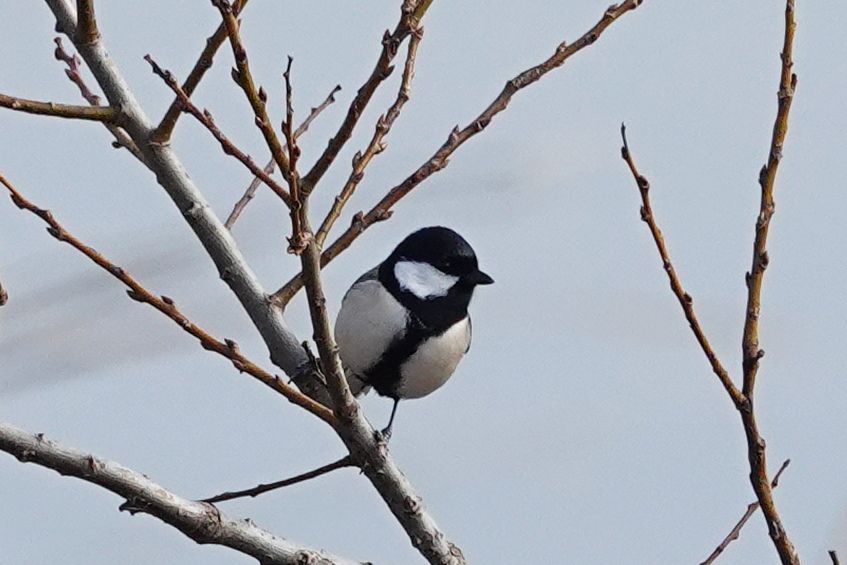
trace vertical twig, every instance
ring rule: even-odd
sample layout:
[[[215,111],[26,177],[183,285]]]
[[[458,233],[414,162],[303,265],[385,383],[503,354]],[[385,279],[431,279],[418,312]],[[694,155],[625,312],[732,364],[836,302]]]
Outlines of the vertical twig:
[[[289,169],[287,176],[291,196],[290,213],[292,228],[292,235],[289,241],[288,253],[300,254],[305,249],[306,237],[304,226],[305,220],[305,202],[300,190],[300,181],[297,169],[297,164],[300,154],[300,150],[295,137],[294,120],[293,95],[291,79],[291,70],[293,59],[289,55],[286,68],[283,75],[285,84],[286,95],[285,100],[286,118],[282,125],[282,129],[286,142]]]
[[[795,549],[783,527],[772,496],[772,489],[767,477],[766,443],[759,432],[754,409],[754,392],[759,363],[764,354],[759,343],[759,323],[763,277],[770,260],[767,249],[767,240],[770,222],[774,212],[774,188],[778,166],[783,154],[783,148],[788,128],[789,113],[798,77],[792,71],[793,64],[792,55],[795,28],[794,11],[794,0],[787,0],[785,8],[785,23],[781,71],[778,95],[778,109],[773,129],[767,163],[762,169],[759,178],[761,189],[760,209],[756,222],[752,267],[746,278],[748,293],[742,344],[743,360],[743,393],[748,402],[740,412],[747,440],[751,483],[758,498],[767,523],[769,534],[784,565],[798,565],[800,561]]]

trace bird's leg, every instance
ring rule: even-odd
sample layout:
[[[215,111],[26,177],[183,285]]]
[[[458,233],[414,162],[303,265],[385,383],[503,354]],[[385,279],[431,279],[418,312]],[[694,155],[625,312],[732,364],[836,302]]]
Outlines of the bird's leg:
[[[395,398],[393,406],[388,424],[384,429],[379,432],[382,437],[383,441],[388,442],[391,438],[393,422],[394,420],[399,402],[399,398]]]

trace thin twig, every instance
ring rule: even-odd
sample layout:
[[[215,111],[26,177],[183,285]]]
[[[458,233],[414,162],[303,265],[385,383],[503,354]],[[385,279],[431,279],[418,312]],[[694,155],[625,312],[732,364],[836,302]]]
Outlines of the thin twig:
[[[190,97],[199,84],[205,74],[211,67],[217,51],[227,37],[227,30],[223,21],[211,36],[207,38],[205,46],[181,88],[186,95]],[[167,142],[170,138],[181,113],[180,99],[178,95],[173,101],[155,130],[153,137],[154,141],[161,143]],[[235,0],[232,9],[235,17],[241,13],[249,0]]]
[[[8,294],[2,283],[2,281],[0,281],[0,306],[1,306],[5,305],[8,301]]]
[[[778,109],[773,128],[767,163],[760,172],[761,200],[760,209],[756,222],[752,266],[746,278],[748,295],[742,344],[743,358],[743,394],[748,400],[747,406],[740,412],[747,441],[751,483],[759,501],[767,523],[769,534],[783,565],[800,565],[799,557],[782,523],[774,502],[767,474],[766,443],[759,432],[753,408],[754,391],[759,362],[764,353],[759,344],[759,323],[762,281],[769,259],[766,243],[771,219],[774,212],[774,185],[788,127],[788,117],[798,77],[792,72],[792,53],[795,28],[794,13],[794,0],[786,0],[784,38],[781,56],[782,61],[778,96]]]
[[[80,67],[81,60],[75,55],[70,55],[64,48],[62,40],[59,36],[53,39],[57,47],[54,51],[54,57],[58,60],[64,62],[68,67],[65,71],[66,76],[78,87],[83,98],[93,106],[101,106],[101,98],[92,92],[81,76]]]
[[[321,179],[351,136],[354,129],[364,111],[380,84],[390,76],[394,68],[391,64],[397,54],[400,44],[415,30],[433,0],[403,0],[400,18],[393,32],[385,31],[382,40],[382,50],[373,70],[367,80],[358,90],[338,131],[330,140],[326,148],[302,180],[302,191],[308,195]]]
[[[367,229],[374,224],[389,218],[392,212],[392,207],[422,182],[448,165],[449,156],[468,140],[485,129],[495,116],[504,110],[517,92],[537,81],[552,70],[561,66],[573,55],[595,42],[606,29],[622,16],[640,5],[643,0],[626,0],[619,4],[609,7],[598,22],[587,32],[571,44],[561,43],[552,56],[540,64],[525,71],[508,81],[498,96],[480,115],[463,129],[454,128],[447,140],[428,160],[402,182],[394,187],[367,213],[360,212],[355,215],[349,227],[321,254],[321,268],[325,266],[346,249]],[[301,272],[290,280],[271,296],[276,304],[285,305],[302,288],[303,278]]]
[[[283,565],[300,565],[306,563],[317,565],[365,565],[349,559],[332,555],[322,550],[313,549],[279,537],[257,526],[250,520],[231,518],[212,505],[186,499],[156,483],[143,474],[111,461],[55,443],[41,434],[33,434],[0,422],[0,451],[7,452],[23,463],[33,463],[99,486],[127,500],[120,508],[151,515],[174,527],[197,543],[225,546],[252,557],[261,563]]]
[[[300,474],[286,479],[265,484],[260,484],[252,488],[238,491],[232,491],[226,492],[207,498],[201,499],[201,502],[214,503],[246,497],[255,497],[261,494],[310,480],[338,469],[354,466],[356,465],[351,456],[347,455],[336,461],[305,473]]]
[[[199,341],[203,348],[217,353],[229,359],[235,368],[250,375],[282,395],[291,402],[307,410],[331,425],[335,425],[335,418],[328,409],[289,385],[281,378],[266,371],[243,355],[234,341],[228,339],[220,341],[192,322],[176,307],[173,300],[165,296],[158,296],[149,291],[123,269],[113,263],[94,249],[86,245],[62,227],[49,210],[40,208],[25,198],[1,173],[0,183],[6,187],[15,205],[36,215],[49,225],[48,233],[59,241],[68,243],[129,288],[127,295],[134,300],[149,304],[177,323],[180,327]]]
[[[93,3],[93,0],[76,0],[77,10],[77,14],[78,22],[75,41],[85,44],[89,44],[98,40],[100,36],[97,26]]]
[[[290,213],[292,228],[292,235],[289,239],[288,253],[300,254],[305,249],[307,236],[304,232],[304,220],[303,215],[305,202],[300,190],[300,180],[297,165],[300,154],[300,149],[297,143],[294,131],[294,119],[293,92],[291,80],[291,70],[293,58],[289,55],[286,69],[283,75],[286,94],[285,98],[286,118],[282,125],[282,129],[286,143],[287,154],[289,159],[287,175],[283,175],[288,179],[291,196]]]
[[[755,501],[749,504],[744,514],[735,525],[730,532],[713,551],[700,565],[711,565],[726,549],[730,543],[738,538],[743,527],[760,506],[759,501]],[[771,483],[772,488],[776,488],[779,483],[780,476],[790,463],[790,459],[786,459],[781,466],[775,475]]]
[[[668,277],[672,291],[677,298],[693,333],[708,360],[714,372],[729,395],[735,406],[740,409],[746,399],[733,382],[731,377],[714,351],[697,317],[693,304],[693,297],[685,291],[670,258],[662,233],[656,221],[652,208],[649,195],[650,184],[646,177],[640,174],[628,145],[625,125],[621,125],[622,146],[621,154],[628,166],[637,184],[642,201],[641,218],[648,226],[652,235],[662,261],[663,267]]]
[[[409,100],[411,83],[414,73],[415,58],[420,41],[423,35],[423,28],[419,27],[412,32],[408,47],[402,80],[395,101],[385,114],[379,117],[376,124],[374,133],[364,152],[357,152],[353,159],[352,171],[340,193],[335,198],[333,204],[315,235],[318,245],[322,246],[335,222],[339,217],[343,208],[356,189],[364,176],[365,170],[373,158],[384,151],[387,146],[384,140],[405,104]]]
[[[267,95],[261,87],[257,88],[251,72],[246,50],[243,45],[240,35],[239,25],[233,7],[228,0],[212,0],[212,4],[219,10],[224,23],[234,56],[236,67],[231,74],[236,83],[241,87],[253,111],[256,125],[262,133],[270,152],[282,174],[287,179],[289,166],[288,159],[267,113]]]
[[[829,550],[828,553],[833,565],[840,565],[839,559],[835,550]]]
[[[180,86],[178,82],[170,72],[161,68],[148,54],[143,58],[150,64],[154,73],[161,78],[180,100],[182,110],[192,115],[204,126],[208,129],[220,144],[225,154],[235,157],[272,190],[290,207],[292,201],[291,197],[285,188],[273,179],[269,174],[259,167],[251,157],[241,150],[218,128],[211,113],[207,110],[200,110],[190,99]]]
[[[116,123],[120,117],[120,111],[116,108],[109,106],[81,106],[31,100],[0,94],[0,106],[14,110],[32,114],[53,116],[62,118],[88,120],[109,123]]]
[[[259,185],[263,183],[262,178],[256,175],[240,199],[236,202],[233,208],[224,224],[227,229],[231,230],[238,218],[249,203],[254,197]],[[276,166],[276,162],[272,157],[262,170],[263,174],[270,176],[275,170]]]
[[[262,181],[260,177],[254,177],[241,198],[237,201],[232,210],[225,223],[226,228],[231,230],[240,215],[249,202],[253,199],[258,188]],[[316,107],[311,108],[310,114],[297,129],[294,133],[294,138],[297,139],[306,132],[313,121],[322,111],[335,101],[335,94],[341,90],[341,85],[336,85],[324,101]],[[276,166],[276,162],[272,157],[262,171],[269,175],[274,172]]]

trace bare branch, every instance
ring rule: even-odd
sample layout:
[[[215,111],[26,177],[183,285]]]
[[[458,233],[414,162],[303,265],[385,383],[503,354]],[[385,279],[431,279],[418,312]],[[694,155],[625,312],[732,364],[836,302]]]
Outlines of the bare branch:
[[[237,201],[224,224],[227,229],[231,230],[240,215],[249,203],[254,197],[259,185],[263,182],[261,176],[255,176],[241,198]],[[274,171],[276,167],[275,159],[271,158],[262,171],[266,175],[271,175]]]
[[[296,565],[307,563],[318,565],[352,565],[357,562],[303,546],[278,537],[258,527],[250,520],[232,519],[210,504],[188,500],[173,493],[141,474],[117,463],[57,444],[40,434],[32,434],[0,422],[0,449],[12,455],[24,463],[30,462],[54,470],[63,475],[72,476],[102,487],[127,500],[128,504],[121,507],[154,516],[177,529],[199,544],[213,544],[229,547],[254,558],[263,564]]]
[[[292,201],[291,197],[285,188],[274,180],[271,176],[258,166],[252,158],[236,146],[217,126],[209,110],[200,110],[190,99],[170,72],[161,68],[149,55],[145,55],[145,59],[151,66],[154,73],[161,78],[176,94],[181,104],[182,110],[192,115],[204,126],[208,129],[220,144],[225,154],[235,157],[243,164],[258,178],[270,188],[290,207]]]
[[[742,529],[746,523],[760,506],[757,500],[749,504],[744,514],[735,525],[730,532],[704,561],[699,565],[710,565],[723,553],[730,543],[738,538]],[[786,459],[774,476],[771,485],[773,489],[778,486],[780,476],[790,463],[790,459]]]
[[[8,294],[6,290],[2,284],[2,281],[0,281],[0,306],[1,306],[5,305],[8,301]]]
[[[232,49],[236,65],[232,72],[232,77],[242,89],[254,113],[255,123],[262,133],[272,156],[284,177],[288,180],[288,159],[271,123],[266,106],[267,96],[263,89],[256,87],[250,68],[246,50],[241,40],[239,26],[233,7],[228,0],[212,0],[213,5],[220,11]]]
[[[77,33],[75,41],[82,43],[92,43],[99,39],[100,35],[97,26],[94,9],[93,0],[76,0],[78,20]]]
[[[125,114],[124,128],[138,145],[157,181],[167,192],[215,264],[222,279],[230,287],[261,334],[269,349],[273,362],[289,375],[297,375],[308,360],[301,347],[301,342],[286,325],[279,308],[274,307],[268,300],[264,289],[242,255],[235,242],[191,179],[169,144],[152,142],[153,127],[113,60],[109,57],[101,40],[89,45],[83,44],[77,45],[77,49],[111,104],[122,108]],[[76,23],[74,11],[67,0],[45,0],[56,17],[58,30],[72,39],[75,35]]]
[[[829,550],[828,553],[833,565],[840,565],[839,559],[835,550]]]
[[[390,76],[394,68],[391,64],[396,55],[400,45],[418,26],[419,22],[430,6],[433,0],[404,0],[399,21],[392,33],[386,31],[382,39],[382,50],[372,73],[358,91],[348,110],[347,114],[338,131],[330,140],[327,147],[302,180],[303,192],[308,195],[321,179],[351,136],[358,121],[373,95],[382,82]]]
[[[220,341],[192,322],[177,308],[173,300],[164,296],[157,296],[144,287],[123,269],[113,263],[94,249],[84,244],[60,225],[49,210],[41,209],[27,199],[0,173],[0,184],[6,187],[15,205],[36,215],[49,225],[48,232],[59,241],[68,243],[129,288],[127,292],[130,298],[140,302],[149,304],[167,316],[188,333],[196,338],[204,349],[215,352],[229,359],[235,368],[242,372],[246,372],[264,384],[282,395],[291,402],[307,410],[331,425],[335,425],[335,419],[330,410],[300,392],[278,377],[269,373],[241,354],[237,344],[231,340]]]
[[[116,108],[109,106],[79,106],[31,100],[0,94],[0,106],[14,110],[33,114],[53,116],[63,118],[96,121],[107,123],[116,123],[120,118],[120,111]]]
[[[321,268],[325,266],[346,249],[369,227],[390,217],[394,205],[422,182],[447,165],[449,156],[469,139],[483,130],[492,121],[494,117],[505,109],[512,98],[517,92],[535,82],[552,70],[561,66],[573,55],[595,42],[605,30],[620,17],[639,6],[643,0],[626,0],[621,3],[609,7],[598,22],[587,32],[572,44],[561,43],[552,56],[540,64],[525,71],[508,81],[496,99],[474,120],[463,129],[455,128],[435,154],[402,182],[393,188],[366,214],[361,212],[355,215],[349,227],[321,254]],[[295,276],[272,295],[272,300],[278,304],[286,304],[303,286],[302,273]],[[304,184],[308,182],[304,176]]]
[[[225,223],[226,228],[231,230],[240,215],[249,202],[253,199],[261,181],[261,177],[255,177],[246,190],[241,198],[237,201],[232,210]],[[341,90],[341,85],[336,85],[325,100],[316,107],[311,108],[310,114],[297,129],[294,133],[294,138],[297,139],[306,132],[313,121],[323,110],[335,101],[334,95]],[[269,175],[275,171],[276,162],[272,157],[262,171]]]
[[[628,145],[625,127],[622,123],[621,130],[622,144],[621,153],[622,157],[626,162],[637,184],[642,199],[641,218],[648,226],[658,250],[672,290],[677,298],[694,335],[708,360],[714,372],[729,395],[735,406],[739,408],[744,404],[745,398],[733,382],[731,377],[714,351],[704,331],[701,326],[694,309],[692,296],[685,291],[670,258],[662,233],[655,219],[650,200],[649,194],[650,184],[646,177],[640,174]]]
[[[221,23],[212,36],[208,37],[204,48],[181,88],[187,96],[191,96],[205,74],[211,67],[216,53],[228,35],[225,25]],[[155,131],[153,136],[154,140],[160,143],[166,143],[170,138],[181,113],[180,98],[176,97],[171,104]],[[235,17],[241,13],[249,0],[235,0],[232,9]]]
[[[768,526],[768,531],[783,565],[800,565],[799,557],[783,526],[774,502],[767,474],[766,444],[759,432],[753,408],[754,391],[759,362],[764,353],[759,344],[759,321],[763,276],[769,261],[766,243],[771,219],[774,212],[774,185],[788,127],[788,117],[798,77],[792,71],[793,64],[792,53],[795,27],[794,14],[794,0],[786,0],[784,38],[781,56],[782,63],[778,96],[778,108],[773,129],[768,159],[760,174],[761,196],[760,211],[756,221],[752,266],[746,278],[748,291],[745,322],[742,342],[743,360],[743,392],[748,401],[748,408],[740,411],[747,441],[751,483],[759,501]]]
[[[335,95],[343,89],[340,85],[335,85],[327,97],[317,106],[310,109],[310,112],[306,119],[300,124],[294,133],[294,138],[299,139],[308,129],[313,121],[330,105],[335,102]]]
[[[203,502],[214,503],[246,497],[255,497],[261,494],[310,480],[331,472],[335,470],[347,467],[357,466],[351,457],[347,455],[336,461],[305,473],[300,474],[286,479],[265,484],[260,484],[253,488],[237,491],[227,492],[200,500]]]
[[[288,253],[300,254],[305,249],[307,236],[304,226],[307,222],[305,218],[304,199],[300,189],[300,180],[297,165],[300,154],[300,150],[295,136],[293,123],[294,119],[293,94],[291,79],[291,70],[293,59],[289,55],[287,66],[283,75],[285,84],[286,95],[285,100],[286,118],[282,125],[282,129],[286,142],[287,155],[289,159],[287,175],[283,170],[284,175],[288,180],[292,201],[290,207],[290,213],[292,228],[292,235],[289,239]]]
[[[332,227],[340,215],[343,208],[363,178],[366,168],[374,157],[385,150],[386,146],[384,140],[405,104],[409,100],[411,82],[414,75],[415,58],[419,44],[423,34],[423,28],[418,28],[412,32],[409,43],[403,75],[396,99],[388,111],[377,120],[375,131],[365,151],[355,155],[353,161],[353,169],[340,193],[335,197],[332,207],[327,214],[315,236],[319,246],[322,246]]]

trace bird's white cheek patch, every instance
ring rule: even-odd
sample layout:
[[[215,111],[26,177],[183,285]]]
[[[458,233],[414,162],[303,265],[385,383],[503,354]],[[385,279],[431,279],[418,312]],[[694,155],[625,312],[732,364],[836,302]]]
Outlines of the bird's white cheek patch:
[[[460,277],[447,274],[427,263],[408,261],[400,261],[395,264],[394,274],[401,288],[410,292],[421,299],[445,296]]]

